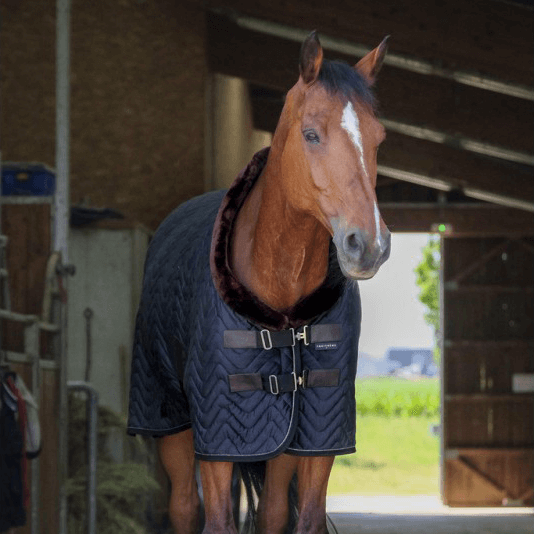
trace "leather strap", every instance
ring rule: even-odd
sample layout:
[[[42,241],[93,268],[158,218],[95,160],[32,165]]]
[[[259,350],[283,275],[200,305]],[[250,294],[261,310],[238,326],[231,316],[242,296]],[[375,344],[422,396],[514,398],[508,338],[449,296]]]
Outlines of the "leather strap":
[[[303,372],[304,388],[325,387],[337,387],[339,384],[340,369],[320,369],[318,370],[306,370]]]
[[[318,370],[305,370],[301,377],[297,377],[295,373],[280,375],[263,375],[259,373],[241,374],[234,374],[228,376],[230,388],[230,392],[242,392],[263,390],[276,395],[281,393],[292,392],[296,391],[299,386],[303,389],[317,387],[337,387],[339,384],[340,369],[320,369]]]
[[[304,326],[301,332],[293,329],[289,329],[278,331],[258,330],[226,330],[224,333],[224,348],[231,348],[241,349],[250,348],[262,348],[266,350],[273,348],[277,348],[294,346],[297,342],[301,340],[306,344],[312,343],[331,342],[339,341],[342,337],[342,327],[338,324],[318,324],[320,325]]]

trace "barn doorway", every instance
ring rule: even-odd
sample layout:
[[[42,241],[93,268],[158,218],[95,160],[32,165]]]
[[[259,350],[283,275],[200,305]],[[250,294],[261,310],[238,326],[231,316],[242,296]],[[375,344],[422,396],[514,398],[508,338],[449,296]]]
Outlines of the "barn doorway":
[[[394,234],[392,236],[392,254],[374,278],[359,284],[362,303],[362,320],[356,388],[357,410],[357,451],[354,455],[338,457],[330,480],[329,494],[334,502],[336,495],[352,494],[370,497],[374,495],[394,495],[406,497],[416,495],[428,495],[438,498],[440,490],[440,441],[439,437],[440,405],[439,351],[436,351],[435,329],[426,322],[425,317],[429,310],[418,300],[420,291],[415,270],[423,261],[423,248],[430,242],[431,234]],[[439,253],[435,260],[439,268]]]
[[[378,474],[387,472],[387,461],[368,460],[366,439],[372,437],[378,445],[370,451],[376,455],[384,445],[381,441],[389,441],[394,448],[395,460],[408,456],[412,462],[419,457],[416,446],[404,452],[403,434],[396,428],[392,418],[384,420],[375,433],[359,407],[358,446],[360,458],[355,454],[354,466],[359,473],[355,476],[347,475],[343,482],[352,485],[343,498],[336,498],[335,491],[331,492],[330,511],[354,511],[385,514],[389,510],[407,514],[428,513],[465,516],[505,514],[521,517],[532,513],[533,486],[532,441],[532,375],[534,363],[531,340],[533,249],[531,237],[511,236],[479,237],[473,236],[442,238],[440,244],[440,332],[441,362],[437,385],[440,392],[440,426],[428,425],[426,436],[417,438],[423,449],[434,453],[434,476],[424,495],[418,490],[424,469],[416,468],[398,484],[392,476],[384,487]],[[400,277],[408,274],[392,262],[396,274],[395,285],[385,290],[392,309],[398,307],[397,316],[401,322],[414,316],[408,305],[394,301],[402,294]],[[371,299],[369,313],[380,307],[380,292],[362,284],[361,288],[364,313],[367,299]],[[371,344],[366,341],[364,321],[362,328],[363,375],[367,374],[365,352]],[[350,459],[341,460],[333,479],[349,466]],[[401,421],[415,437],[417,430],[410,427],[410,416]],[[376,283],[386,286],[388,272],[384,269],[382,281],[377,274]],[[395,246],[407,246],[403,240],[394,239],[392,249],[395,257]],[[357,387],[366,404],[365,394],[374,389]],[[384,414],[395,411],[392,406],[380,406]],[[372,317],[382,330],[388,326],[376,318]],[[432,435],[437,440],[429,446],[427,439]],[[368,377],[360,375],[358,381],[366,381]],[[377,398],[381,392],[377,386],[374,390]],[[419,361],[412,361],[412,366],[419,367]],[[403,294],[405,304],[411,299]],[[414,238],[414,234],[400,237]]]
[[[405,477],[403,490],[373,495],[373,473],[387,468],[376,461],[368,462],[364,434],[373,428],[366,428],[365,418],[360,415],[357,440],[362,457],[355,463],[367,477],[353,477],[353,485],[368,483],[367,490],[357,487],[349,494],[329,496],[328,509],[339,534],[362,532],[389,534],[401,532],[447,534],[458,531],[473,534],[496,532],[503,534],[526,534],[532,531],[532,411],[531,377],[534,370],[531,335],[531,291],[533,251],[531,238],[496,237],[492,238],[465,237],[441,240],[440,307],[443,318],[440,322],[442,350],[439,383],[441,406],[439,436],[429,449],[435,457],[434,477],[425,495],[413,491],[414,484],[420,483],[421,476]],[[390,420],[385,420],[381,437],[392,443],[396,451],[402,450],[402,442]],[[421,446],[434,432],[430,425],[427,436],[420,440]],[[363,352],[367,344],[364,336],[360,347]],[[403,307],[403,315],[410,316],[409,308]],[[391,288],[391,299],[400,290]],[[362,287],[362,300],[365,306],[366,296]]]

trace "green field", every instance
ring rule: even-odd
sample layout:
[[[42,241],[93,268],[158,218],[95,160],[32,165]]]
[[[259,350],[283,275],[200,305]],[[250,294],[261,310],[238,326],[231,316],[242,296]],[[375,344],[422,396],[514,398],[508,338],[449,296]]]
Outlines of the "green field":
[[[439,418],[440,397],[439,380],[435,378],[425,378],[418,380],[409,380],[392,377],[380,377],[356,380],[356,395],[358,415],[375,415],[408,417],[421,416],[435,418]]]
[[[435,380],[425,380],[415,382],[387,377],[357,381],[358,416],[357,421],[357,452],[351,455],[337,457],[330,479],[328,491],[330,495],[347,493],[360,494],[404,495],[417,494],[439,494],[439,438],[431,435],[429,431],[430,424],[439,422],[439,382]]]

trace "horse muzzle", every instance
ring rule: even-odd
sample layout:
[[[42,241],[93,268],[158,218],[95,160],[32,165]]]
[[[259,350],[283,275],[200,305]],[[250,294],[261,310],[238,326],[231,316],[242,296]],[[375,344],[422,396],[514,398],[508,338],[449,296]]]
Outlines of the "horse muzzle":
[[[334,235],[333,240],[337,250],[338,260],[343,274],[349,278],[359,280],[363,280],[371,278],[375,275],[382,264],[389,258],[391,245],[391,234],[387,229],[374,237],[370,236],[364,231],[359,228],[343,228],[339,227],[334,227]]]

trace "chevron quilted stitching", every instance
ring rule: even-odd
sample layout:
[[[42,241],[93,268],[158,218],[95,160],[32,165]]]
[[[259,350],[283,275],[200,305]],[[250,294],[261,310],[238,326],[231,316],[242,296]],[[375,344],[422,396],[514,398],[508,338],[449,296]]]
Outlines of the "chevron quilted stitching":
[[[303,391],[300,396],[298,411],[299,415],[299,425],[294,439],[288,448],[295,453],[306,451],[353,450],[355,441],[355,416],[354,385],[357,357],[357,345],[360,327],[359,293],[356,284],[348,284],[342,298],[328,313],[328,321],[322,319],[321,322],[331,322],[342,325],[344,334],[336,350],[314,350],[313,344],[303,349],[302,354],[303,367],[309,369],[340,369],[340,382],[338,387],[309,388]]]
[[[142,297],[136,324],[130,393],[129,432],[156,435],[170,434],[193,426],[196,454],[205,459],[253,460],[270,458],[285,450],[295,454],[318,452],[322,454],[353,452],[355,437],[355,411],[354,388],[360,315],[357,286],[349,283],[338,302],[316,321],[342,324],[344,335],[336,350],[316,351],[312,345],[296,350],[296,361],[290,347],[268,351],[256,349],[225,349],[222,342],[224,331],[228,329],[253,330],[257,329],[220,299],[211,279],[209,253],[213,224],[224,193],[218,192],[204,195],[181,205],[162,223],[150,245],[146,261]],[[275,395],[262,391],[231,393],[227,375],[238,373],[287,374],[295,369],[299,372],[303,369],[341,369],[339,387],[322,387]]]

